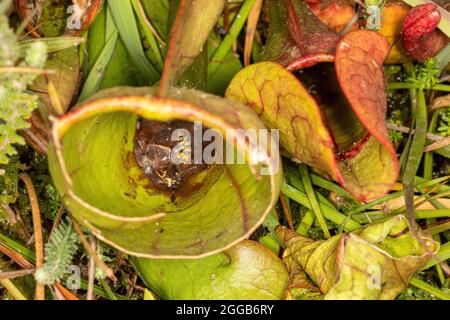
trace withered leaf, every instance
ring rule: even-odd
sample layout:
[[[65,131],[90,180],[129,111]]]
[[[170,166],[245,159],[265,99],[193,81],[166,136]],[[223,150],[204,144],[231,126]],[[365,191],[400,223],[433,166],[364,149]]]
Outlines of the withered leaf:
[[[46,1],[38,0],[16,0],[16,3],[19,15],[22,20],[28,19],[31,15],[31,20],[27,28],[30,33],[36,37],[44,36],[47,37],[56,37],[64,34],[73,36],[81,34],[94,20],[97,14],[101,9],[103,4],[103,0],[50,0]]]
[[[78,92],[80,81],[80,65],[78,47],[74,47],[54,53],[48,57],[45,68],[55,71],[54,73],[46,76],[39,76],[30,88],[31,90],[35,91],[50,110],[54,109],[48,88],[48,81],[51,81],[56,88],[59,99],[61,103],[62,111],[67,111],[74,99],[74,95]]]
[[[347,234],[337,235],[327,240],[316,241],[303,237],[284,227],[278,227],[276,231],[279,238],[287,246],[282,258],[289,264],[289,270],[300,268],[309,276],[325,295],[325,299],[353,299],[357,300],[366,299],[370,300],[379,299],[394,299],[408,284],[411,278],[431,257],[431,252],[437,252],[440,245],[427,235],[419,235],[428,248],[422,248],[410,230],[407,220],[404,216],[400,215],[383,222],[372,224],[364,229]]]

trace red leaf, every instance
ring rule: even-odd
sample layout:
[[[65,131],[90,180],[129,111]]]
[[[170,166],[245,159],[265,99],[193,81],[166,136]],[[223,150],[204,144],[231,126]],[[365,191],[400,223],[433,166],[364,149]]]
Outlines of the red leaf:
[[[432,3],[428,3],[416,7],[411,10],[406,17],[403,24],[402,36],[406,39],[408,38],[420,36],[430,33],[434,31],[438,25],[441,17],[436,5]]]
[[[368,201],[379,197],[389,192],[397,179],[399,171],[397,155],[389,140],[388,132],[385,122],[387,107],[386,87],[383,64],[389,52],[390,47],[386,39],[375,32],[366,30],[356,30],[345,35],[337,46],[334,65],[330,63],[323,63],[294,75],[281,65],[270,62],[263,62],[247,67],[235,76],[226,93],[228,99],[238,101],[252,108],[270,128],[280,128],[280,143],[285,153],[293,159],[314,167],[319,172],[336,180],[360,201]]]
[[[317,18],[308,7],[305,1],[291,0],[286,0],[286,6],[288,21],[288,27],[292,37],[299,47],[302,56],[307,56],[317,54],[330,54],[335,53],[336,45],[339,39],[339,36]]]
[[[316,16],[314,14],[308,6],[305,0],[276,0],[269,1],[270,21],[270,28],[268,41],[263,53],[264,60],[269,60],[279,63],[292,71],[312,66],[321,62],[330,62],[334,61],[334,54],[339,37],[337,33],[331,29]]]
[[[403,23],[401,35],[402,39],[402,44],[406,52],[413,58],[419,61],[423,61],[428,58],[433,57],[445,46],[448,41],[447,37],[437,29],[437,27],[441,19],[440,13],[434,3],[427,3],[413,8],[406,17]]]
[[[395,156],[395,152],[390,143],[387,129],[385,124],[385,120],[387,108],[386,89],[382,65],[388,54],[390,49],[389,45],[385,38],[372,31],[362,30],[355,32],[351,32],[344,37],[340,42],[337,49],[335,66],[340,85],[346,97],[359,119],[364,125],[371,135],[391,149],[393,156]]]
[[[309,7],[316,16],[324,23],[337,32],[341,32],[347,25],[352,19],[355,14],[354,5],[352,0],[306,0]],[[354,30],[358,29],[358,24],[355,20],[350,30]]]
[[[382,161],[384,165],[389,167],[392,173],[390,183],[394,184],[399,172],[399,167],[396,152],[390,141],[387,128],[385,122],[387,109],[386,86],[383,70],[383,64],[387,57],[390,49],[389,44],[386,39],[375,32],[366,30],[357,30],[349,33],[341,39],[337,47],[335,66],[336,72],[342,91],[350,104],[354,112],[367,131],[370,136],[374,137],[378,141],[385,151],[384,155],[390,154],[390,157],[385,157]],[[341,155],[341,160],[345,161],[359,153],[368,140],[363,139],[359,144],[355,145],[353,152],[348,152]]]

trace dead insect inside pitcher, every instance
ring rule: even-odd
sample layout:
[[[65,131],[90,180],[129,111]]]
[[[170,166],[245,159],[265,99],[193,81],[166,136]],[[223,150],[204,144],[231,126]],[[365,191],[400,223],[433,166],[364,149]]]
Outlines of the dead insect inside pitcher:
[[[174,192],[181,188],[190,177],[208,168],[207,164],[194,164],[192,158],[194,147],[194,124],[187,121],[177,120],[165,122],[143,119],[139,119],[136,125],[136,134],[134,144],[134,154],[137,162],[146,175],[151,181],[154,187],[160,189]],[[176,150],[176,159],[174,159],[174,150]]]

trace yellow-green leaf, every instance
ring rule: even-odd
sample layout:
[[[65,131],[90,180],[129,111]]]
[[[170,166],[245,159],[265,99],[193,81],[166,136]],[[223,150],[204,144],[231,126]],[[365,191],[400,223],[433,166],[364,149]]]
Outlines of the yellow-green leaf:
[[[277,228],[277,236],[287,245],[283,257],[290,270],[297,268],[303,269],[325,295],[325,299],[394,299],[407,285],[414,274],[430,259],[431,255],[439,250],[439,244],[427,235],[420,234],[421,239],[428,247],[422,248],[410,230],[408,222],[404,216],[400,215],[383,222],[373,224],[362,230],[335,236],[328,240],[314,241],[299,235],[283,227]]]
[[[283,263],[273,252],[256,242],[246,240],[228,250],[206,258],[194,260],[157,260],[138,258],[132,258],[133,264],[146,285],[164,299],[173,300],[223,300],[229,299],[238,300],[267,300],[282,299],[288,278],[288,273]]]
[[[264,125],[249,108],[223,98],[188,89],[170,89],[168,93],[170,98],[160,99],[154,97],[155,89],[118,87],[101,92],[53,123],[52,141],[49,147],[49,159],[51,175],[62,198],[77,220],[88,228],[100,239],[128,254],[151,258],[190,258],[207,256],[224,250],[249,237],[264,220],[276,203],[280,190],[282,172],[278,153],[259,146],[256,152],[261,156],[257,161],[250,162],[250,149],[245,136],[238,131],[266,129]],[[203,126],[220,132],[224,142],[236,154],[247,160],[245,164],[214,164],[192,178],[183,190],[162,192],[151,184],[151,180],[137,163],[133,149],[138,117],[155,121],[167,122],[172,120],[201,121]],[[261,168],[267,169],[269,174],[262,174]]]

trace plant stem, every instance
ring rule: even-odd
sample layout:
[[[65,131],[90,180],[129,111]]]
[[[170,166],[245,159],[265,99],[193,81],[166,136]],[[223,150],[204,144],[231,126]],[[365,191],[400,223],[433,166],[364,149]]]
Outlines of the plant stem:
[[[43,74],[48,75],[55,74],[55,70],[49,70],[37,68],[29,67],[0,67],[0,74],[11,73],[30,74]]]
[[[86,300],[93,300],[93,290],[95,279],[95,261],[94,256],[90,255],[89,259],[88,272],[88,288],[86,298]],[[95,253],[96,249],[96,242],[95,238],[91,235],[90,236],[90,244],[91,248]]]
[[[7,279],[0,279],[0,283],[8,292],[15,300],[28,300],[19,289],[15,286],[11,280]]]
[[[24,58],[27,51],[34,42],[42,42],[46,44],[48,54],[53,53],[66,49],[78,46],[86,41],[83,37],[62,36],[60,37],[36,38],[29,39],[23,40],[19,42],[19,47],[18,54],[20,58]]]
[[[423,175],[425,179],[431,180],[433,175],[434,152],[427,152],[427,148],[431,147],[429,145],[425,150],[423,169],[424,174]],[[428,132],[433,134],[436,128],[438,117],[439,112],[434,111],[429,125]],[[445,277],[441,266],[439,264],[435,266],[441,285],[443,285],[445,281]],[[431,200],[432,205],[437,209],[443,209],[446,207],[442,205],[436,200]],[[434,234],[432,238],[440,244],[441,244],[440,237],[438,234]],[[433,223],[436,221],[434,218],[426,219],[428,225]],[[423,193],[421,189],[420,191]],[[434,144],[430,145],[433,146]]]
[[[111,289],[109,285],[106,280],[102,278],[99,281],[107,294],[111,300],[118,300],[114,293]]]
[[[334,208],[321,203],[324,216],[331,221],[339,225],[345,224],[344,225],[343,229],[349,232],[360,228],[362,226],[353,220],[349,219],[344,215]],[[282,190],[283,194],[295,201],[305,206],[306,207],[310,208],[310,204],[308,198],[305,193],[291,186],[284,183],[282,186]]]
[[[450,135],[449,137],[443,138],[427,146],[424,150],[424,151],[428,153],[432,153],[432,152],[450,145]]]
[[[425,232],[429,235],[436,236],[440,233],[444,232],[445,231],[450,230],[450,220],[447,220],[449,221],[443,223],[433,224],[424,229]],[[435,242],[437,237],[436,237],[435,240]]]
[[[210,66],[209,74],[211,75],[215,73],[219,67],[221,62],[223,61],[231,49],[233,44],[236,40],[244,26],[245,23],[254,5],[256,0],[245,0],[239,12],[235,18],[230,28],[228,33],[223,40],[212,56],[211,61],[213,62]]]
[[[91,257],[95,260],[95,264],[112,280],[117,282],[117,279],[114,274],[113,270],[108,267],[100,258],[97,253],[93,250],[90,244],[87,240],[82,231],[80,226],[76,220],[75,220],[71,214],[70,215],[74,228],[75,232],[77,233],[80,238],[82,244],[85,249],[89,255]]]
[[[304,188],[310,204],[310,206],[314,213],[324,234],[327,239],[331,237],[330,233],[326,225],[326,221],[325,220],[317,198],[316,193],[312,185],[310,177],[308,170],[305,165],[300,166],[300,171]]]
[[[263,0],[256,0],[256,1],[249,15],[247,25],[247,29],[245,41],[244,58],[244,66],[250,65],[253,46],[255,36],[260,15],[262,10]]]
[[[23,256],[27,261],[31,262],[35,262],[35,253],[20,244],[0,233],[0,244],[6,245],[5,247],[15,251]],[[104,298],[108,298],[108,294],[98,286],[94,286],[94,292],[98,295]],[[81,288],[87,290],[87,281],[82,278],[81,281]],[[116,297],[121,300],[127,300],[126,298],[120,295],[116,294]],[[28,266],[31,267],[33,266]]]
[[[436,288],[429,284],[415,277],[416,278],[411,279],[410,283],[409,284],[426,292],[430,294],[431,294],[437,298],[444,300],[450,300],[450,295],[437,288]]]
[[[450,85],[436,84],[438,85],[433,86],[432,89],[433,90],[446,92],[450,92]]]
[[[407,89],[419,89],[421,88],[421,84],[410,82],[390,82],[387,87],[389,89],[387,90]],[[447,92],[450,92],[450,85],[439,84],[435,84],[431,89],[432,90]]]
[[[35,269],[24,269],[24,270],[5,272],[1,272],[0,270],[0,280],[9,280],[25,276],[32,274],[35,272]]]
[[[407,133],[412,135],[415,134],[414,128],[412,131],[409,127],[401,126],[397,125],[392,123],[386,122],[386,125],[388,128],[389,129],[403,133]],[[427,139],[433,142],[441,141],[443,138],[444,137],[435,134],[429,133],[427,133]]]
[[[40,268],[44,262],[44,250],[43,245],[42,224],[40,210],[36,193],[31,179],[27,173],[21,173],[20,176],[24,183],[30,200],[32,215],[34,234],[35,240],[36,262],[36,269]],[[35,296],[36,300],[45,300],[45,289],[44,285],[40,283],[36,283]]]
[[[424,157],[423,168],[423,176],[424,178],[429,180],[433,179],[433,166],[434,154],[431,152],[427,152]],[[439,112],[434,112],[429,125],[428,130],[429,133],[433,134],[436,129],[436,126]]]
[[[25,247],[4,235],[0,233],[0,244],[4,244],[7,247],[19,253],[24,256],[27,260],[34,262],[35,262],[35,256],[34,252]]]
[[[108,1],[108,7],[111,11],[114,21],[126,48],[127,48],[130,58],[133,62],[145,76],[146,80],[154,84],[160,79],[160,75],[156,68],[149,61],[144,51],[141,40],[132,5],[129,1]]]
[[[350,199],[354,198],[353,197],[352,195],[343,188],[328,180],[321,177],[310,172],[310,176],[311,180],[312,183],[317,186],[325,189],[329,191],[334,192]]]
[[[145,37],[146,37],[151,49],[152,50],[157,61],[157,66],[158,71],[162,72],[163,62],[163,58],[162,53],[158,44],[156,37],[158,37],[158,39],[161,43],[162,40],[157,33],[155,29],[147,18],[146,16],[140,0],[131,0],[131,3],[136,14],[139,22],[144,30]]]
[[[347,212],[348,215],[351,215],[365,211],[377,205],[379,205],[390,200],[392,200],[402,196],[403,192],[404,191],[400,190],[387,195],[381,198],[368,203]],[[415,183],[419,183],[415,187],[427,188],[448,180],[448,177],[443,177],[439,178],[429,181],[418,181],[417,182],[418,178],[417,176],[416,179]]]
[[[299,224],[297,229],[296,232],[303,236],[307,237],[310,229],[314,222],[315,218],[315,216],[312,210],[308,210],[304,215],[300,223]]]
[[[286,220],[288,223],[289,229],[290,227],[293,231],[294,230],[294,226],[290,210],[289,211],[289,206],[288,206],[284,196],[282,195],[284,194],[280,194],[280,201],[282,205],[284,216]]]
[[[447,242],[441,246],[439,251],[440,252],[436,253],[435,257],[430,260],[422,269],[423,270],[425,270],[438,264],[442,261],[444,261],[450,258],[450,242]]]
[[[420,86],[418,84],[409,82],[389,82],[387,88],[388,90],[407,89],[416,89]]]
[[[428,127],[427,122],[427,112],[425,95],[422,86],[417,92],[417,103],[415,108],[412,112],[415,118],[415,135],[413,136],[404,171],[402,177],[402,182],[404,186],[404,192],[406,211],[412,233],[420,241],[417,235],[417,227],[414,212],[414,178],[416,175],[420,165],[426,141],[426,136]]]
[[[450,217],[450,209],[434,209],[432,210],[417,210],[416,213],[416,217],[419,219],[430,219],[439,218]]]

